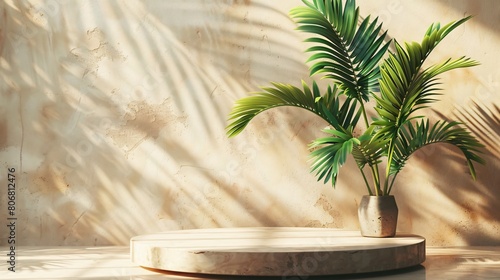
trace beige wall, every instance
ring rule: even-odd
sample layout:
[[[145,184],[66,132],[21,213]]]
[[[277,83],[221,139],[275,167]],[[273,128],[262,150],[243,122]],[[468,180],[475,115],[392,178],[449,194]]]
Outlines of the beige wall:
[[[233,139],[227,139],[224,132],[227,115],[234,101],[270,81],[289,82],[299,86],[300,79],[309,80],[303,52],[306,46],[286,13],[301,1],[178,0],[160,1],[9,1],[1,3],[0,159],[1,197],[0,222],[7,222],[7,168],[16,167],[17,190],[16,211],[18,245],[95,245],[126,244],[131,236],[166,230],[213,227],[254,226],[312,226],[357,229],[356,208],[365,187],[351,160],[343,169],[336,190],[317,182],[309,172],[307,145],[326,124],[298,109],[283,109],[271,111],[255,119],[244,133]],[[444,78],[446,95],[430,115],[471,121],[470,129],[487,145],[487,166],[478,166],[479,181],[472,181],[456,151],[445,146],[428,147],[415,156],[400,176],[395,192],[400,210],[399,230],[426,236],[429,245],[500,244],[500,226],[499,102],[500,72],[497,64],[500,39],[500,9],[495,0],[417,1],[384,0],[380,1],[359,1],[362,15],[380,15],[391,36],[403,40],[419,40],[429,24],[435,21],[448,22],[469,13],[476,16],[445,40],[433,58],[438,60],[450,55],[467,55],[482,62],[481,66],[448,74]],[[2,230],[0,244],[6,244],[7,232]]]

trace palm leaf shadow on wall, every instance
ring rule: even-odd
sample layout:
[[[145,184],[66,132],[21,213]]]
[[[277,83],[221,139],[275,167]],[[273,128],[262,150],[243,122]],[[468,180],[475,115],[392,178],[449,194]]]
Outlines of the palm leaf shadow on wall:
[[[291,53],[287,45],[264,34],[290,37],[291,32],[255,19],[255,14],[267,14],[272,17],[287,17],[284,13],[264,4],[253,4],[254,21],[245,18],[237,12],[245,9],[243,2],[208,2],[200,1],[103,2],[81,3],[77,6],[54,1],[33,5],[26,1],[1,4],[5,23],[2,53],[2,98],[4,104],[15,104],[6,109],[5,136],[1,149],[13,149],[8,163],[22,165],[22,186],[19,190],[18,201],[22,223],[18,238],[26,245],[94,245],[127,244],[130,237],[145,232],[169,229],[216,226],[235,218],[219,204],[214,204],[215,197],[207,197],[206,187],[216,184],[217,190],[234,199],[232,203],[241,203],[231,184],[218,177],[211,168],[199,164],[204,159],[196,148],[203,145],[220,145],[224,134],[225,114],[233,94],[247,92],[253,83],[274,74],[276,61],[289,67],[287,74],[299,73],[307,68],[302,62],[280,54]],[[195,133],[201,137],[186,144],[184,134]],[[255,59],[251,56],[263,56],[260,48],[265,46],[268,58]],[[253,212],[255,219],[266,216],[257,209]],[[194,179],[204,182],[205,186],[193,186]],[[241,44],[245,41],[258,42],[249,46]],[[262,219],[262,223],[272,224],[276,221]],[[207,211],[214,219],[207,221]]]

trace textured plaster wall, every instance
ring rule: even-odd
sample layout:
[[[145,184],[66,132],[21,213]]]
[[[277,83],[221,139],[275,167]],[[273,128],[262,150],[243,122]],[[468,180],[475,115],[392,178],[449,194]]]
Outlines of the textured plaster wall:
[[[357,204],[366,190],[351,159],[343,169],[336,189],[318,182],[309,172],[307,145],[326,124],[299,109],[281,109],[268,112],[255,119],[244,133],[233,139],[227,139],[224,130],[227,115],[234,101],[270,81],[288,82],[300,86],[300,78],[309,82],[303,34],[297,32],[286,13],[301,1],[178,0],[160,1],[11,1],[0,3],[0,95],[0,223],[7,222],[7,168],[16,167],[16,190],[17,244],[22,245],[95,245],[126,244],[131,236],[159,231],[194,228],[246,226],[306,226],[357,229]],[[500,245],[500,163],[500,128],[498,50],[500,43],[500,8],[495,0],[423,1],[384,0],[380,1],[359,1],[362,15],[379,15],[391,36],[403,40],[420,40],[425,29],[434,21],[447,22],[471,13],[475,17],[445,40],[433,56],[436,61],[448,56],[468,55],[482,62],[481,66],[446,74],[443,79],[446,96],[428,115],[465,121],[486,146],[487,166],[477,166],[479,181],[472,181],[457,151],[445,146],[429,147],[415,155],[399,178],[395,192],[400,210],[399,230],[426,236],[429,245]],[[6,245],[7,231],[1,230],[0,244]]]

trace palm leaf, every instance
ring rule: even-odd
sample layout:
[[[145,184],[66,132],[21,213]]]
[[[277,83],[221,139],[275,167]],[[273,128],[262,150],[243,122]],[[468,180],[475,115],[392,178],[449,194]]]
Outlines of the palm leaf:
[[[479,143],[475,137],[471,135],[468,131],[461,127],[459,122],[454,122],[438,121],[435,125],[431,126],[428,121],[422,120],[415,125],[408,123],[400,129],[396,144],[394,159],[391,164],[390,171],[391,175],[396,176],[401,170],[411,155],[416,151],[428,145],[436,143],[445,143],[450,144],[458,148],[463,153],[470,171],[472,178],[476,179],[476,173],[474,167],[473,162],[484,163],[484,160],[478,155],[481,151],[483,145]]]
[[[358,27],[359,11],[354,0],[347,0],[343,6],[342,0],[315,0],[311,2],[303,0],[306,6],[291,9],[290,15],[298,23],[298,30],[313,34],[305,41],[317,44],[305,51],[312,53],[308,61],[313,63],[310,69],[310,75],[324,73],[326,78],[331,78],[346,95],[359,101],[368,101],[370,93],[378,90],[379,69],[378,64],[388,49],[389,43],[384,43],[386,33],[380,35],[381,24],[377,24],[377,19],[370,21],[370,17],[365,18]]]
[[[428,30],[421,44],[415,43],[407,43],[404,48],[395,41],[396,52],[390,54],[380,67],[381,76],[380,83],[380,95],[374,95],[377,104],[376,110],[379,115],[378,125],[385,128],[378,131],[375,138],[393,138],[397,135],[399,128],[409,120],[415,111],[425,108],[430,104],[438,100],[433,97],[440,94],[439,84],[437,80],[438,75],[454,69],[474,66],[479,64],[476,61],[463,57],[454,60],[450,59],[423,70],[422,69],[423,64],[428,56],[432,51],[445,36],[455,28],[470,18],[468,17],[455,22],[450,23],[442,28],[437,24],[433,24]]]
[[[310,146],[312,149],[319,148],[311,152],[312,163],[311,172],[315,172],[317,177],[318,181],[323,179],[325,183],[331,180],[332,186],[335,186],[337,176],[338,176],[340,168],[346,162],[348,155],[353,152],[353,147],[360,144],[359,140],[353,137],[351,133],[330,129],[325,129],[324,131],[332,136],[316,139]]]
[[[273,87],[263,87],[261,91],[240,99],[236,101],[229,115],[230,122],[226,128],[226,132],[229,137],[239,134],[248,124],[253,118],[262,112],[276,107],[289,106],[301,108],[305,109],[321,117],[333,127],[341,131],[346,131],[351,127],[356,126],[361,114],[357,108],[357,102],[350,100],[343,103],[339,96],[341,92],[337,87],[328,87],[326,93],[320,95],[320,91],[315,81],[311,89],[307,84],[302,82],[303,89],[291,85],[279,83],[272,83]]]
[[[370,134],[372,132],[368,131],[365,134],[359,137],[360,143],[359,145],[354,146],[352,153],[355,160],[357,164],[360,169],[364,168],[367,163],[370,166],[374,166],[380,163],[383,156],[385,156],[387,150],[386,148],[388,141],[383,139],[379,139],[373,140]]]

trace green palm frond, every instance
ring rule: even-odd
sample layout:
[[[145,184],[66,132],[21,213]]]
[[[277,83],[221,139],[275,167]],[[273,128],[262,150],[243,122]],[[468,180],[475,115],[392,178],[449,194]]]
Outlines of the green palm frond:
[[[348,155],[352,153],[354,146],[360,144],[359,140],[353,137],[352,133],[329,129],[325,129],[324,132],[329,134],[332,136],[316,139],[310,146],[312,149],[319,148],[311,152],[312,164],[311,172],[316,172],[316,174],[318,181],[324,179],[324,183],[325,183],[331,180],[332,186],[335,186],[336,181],[340,168],[346,161]]]
[[[328,87],[326,93],[322,95],[316,83],[313,83],[312,90],[307,84],[302,82],[303,89],[290,85],[279,83],[272,83],[273,87],[263,87],[261,92],[256,92],[249,96],[237,100],[229,115],[230,124],[226,127],[226,132],[229,137],[239,134],[248,124],[253,118],[262,112],[274,108],[284,106],[291,106],[305,109],[321,117],[333,127],[339,130],[344,131],[356,125],[361,115],[357,108],[357,101],[342,102],[339,96],[341,91],[336,87]]]
[[[396,52],[390,54],[380,67],[381,74],[380,87],[380,96],[374,95],[377,105],[375,109],[379,115],[379,119],[374,124],[378,125],[382,128],[377,132],[376,138],[394,138],[398,132],[399,127],[411,119],[411,115],[416,111],[427,107],[432,103],[438,100],[433,97],[439,95],[439,92],[437,76],[447,71],[454,69],[474,66],[479,64],[477,62],[468,58],[464,57],[457,59],[449,59],[444,62],[422,70],[423,64],[430,53],[447,34],[470,18],[468,17],[455,22],[450,23],[442,28],[437,24],[431,25],[424,38],[421,44],[416,43],[406,44],[404,49],[399,43],[395,42]]]
[[[295,19],[298,25],[298,30],[314,34],[305,41],[317,44],[305,51],[313,53],[308,61],[314,62],[310,70],[312,75],[319,73],[324,73],[326,77],[334,80],[346,95],[359,101],[368,101],[370,93],[377,91],[379,87],[378,80],[380,76],[379,63],[389,47],[389,43],[384,43],[386,32],[380,36],[381,24],[377,24],[377,19],[370,21],[370,17],[365,18],[358,27],[359,11],[354,0],[349,0],[343,5],[341,0],[315,0],[311,2],[304,0],[306,7],[298,7],[291,10],[290,16]]]
[[[476,174],[473,162],[484,163],[484,161],[479,155],[483,146],[468,131],[461,127],[459,122],[454,122],[438,121],[435,125],[430,125],[428,120],[422,120],[415,125],[408,123],[401,128],[396,143],[395,148],[394,159],[391,164],[390,169],[390,174],[394,177],[400,172],[411,155],[416,151],[425,146],[436,143],[445,143],[450,144],[458,148],[463,154],[467,162],[472,178],[476,179]]]
[[[357,164],[360,169],[364,168],[367,164],[370,166],[374,166],[382,162],[382,156],[386,156],[388,140],[382,139],[372,139],[370,134],[366,134],[359,137],[360,144],[355,146],[352,153],[355,160]]]

